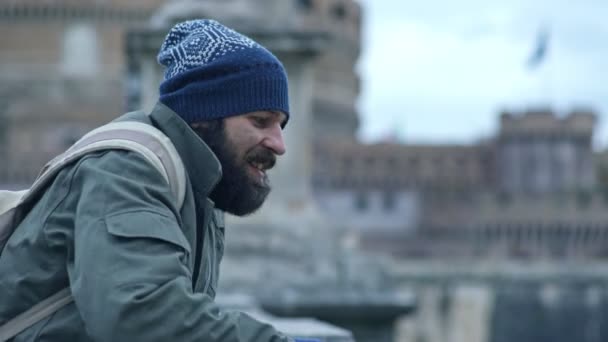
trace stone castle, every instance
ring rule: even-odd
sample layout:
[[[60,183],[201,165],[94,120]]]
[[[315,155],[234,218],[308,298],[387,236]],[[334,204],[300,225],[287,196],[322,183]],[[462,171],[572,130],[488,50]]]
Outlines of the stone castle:
[[[561,117],[550,110],[530,110],[522,113],[506,112],[500,115],[499,131],[493,139],[468,146],[444,145],[403,145],[384,143],[366,146],[350,142],[336,141],[318,148],[320,161],[313,177],[318,200],[340,223],[359,229],[362,246],[375,250],[380,250],[407,257],[471,257],[490,256],[502,258],[535,258],[576,257],[603,258],[607,256],[608,218],[606,211],[608,201],[600,175],[605,167],[605,154],[592,152],[592,139],[597,116],[590,110],[578,110]]]

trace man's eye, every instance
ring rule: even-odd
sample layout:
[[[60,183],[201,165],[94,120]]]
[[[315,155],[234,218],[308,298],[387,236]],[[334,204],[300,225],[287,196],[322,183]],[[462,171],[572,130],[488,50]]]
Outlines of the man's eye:
[[[260,127],[263,127],[267,125],[268,121],[266,118],[260,117],[253,117],[253,120],[256,125]]]

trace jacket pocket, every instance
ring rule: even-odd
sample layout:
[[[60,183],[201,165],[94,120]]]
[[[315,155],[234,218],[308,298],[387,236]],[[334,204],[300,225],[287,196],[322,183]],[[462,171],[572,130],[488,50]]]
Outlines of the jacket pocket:
[[[105,217],[108,233],[115,236],[125,238],[133,238],[154,239],[180,246],[189,256],[191,253],[191,248],[190,244],[185,237],[174,217],[170,217],[151,211],[134,211],[110,215]]]

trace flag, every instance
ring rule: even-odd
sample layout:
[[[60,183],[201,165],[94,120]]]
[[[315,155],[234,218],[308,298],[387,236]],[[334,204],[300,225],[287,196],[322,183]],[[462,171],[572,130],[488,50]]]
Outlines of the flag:
[[[538,67],[542,64],[546,57],[548,48],[549,38],[549,33],[547,29],[541,29],[538,34],[533,52],[532,53],[527,62],[528,69],[534,69]]]

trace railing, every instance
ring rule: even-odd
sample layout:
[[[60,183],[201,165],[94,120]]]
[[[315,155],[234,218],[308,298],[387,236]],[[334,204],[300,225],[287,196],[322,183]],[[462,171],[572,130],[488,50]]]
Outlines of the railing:
[[[355,338],[351,332],[341,327],[336,326],[330,323],[309,317],[279,317],[261,309],[256,300],[246,295],[240,294],[234,294],[230,295],[219,295],[216,300],[217,304],[226,311],[235,311],[244,312],[262,322],[270,324],[280,331],[292,337],[303,338],[307,340],[325,342],[355,342]]]

